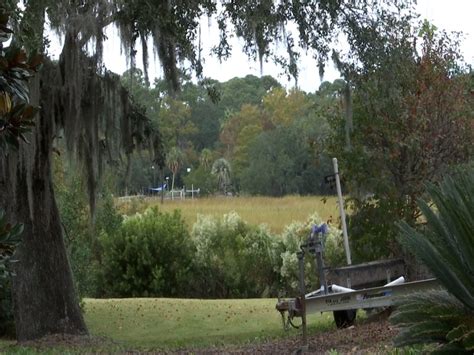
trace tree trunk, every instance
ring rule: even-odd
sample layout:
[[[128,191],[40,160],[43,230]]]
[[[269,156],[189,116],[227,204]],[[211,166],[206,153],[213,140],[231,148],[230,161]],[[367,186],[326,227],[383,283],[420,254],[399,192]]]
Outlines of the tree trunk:
[[[66,252],[59,215],[52,186],[51,163],[52,142],[54,131],[54,124],[52,118],[42,113],[51,111],[43,106],[29,144],[23,144],[18,153],[11,153],[6,157],[0,157],[0,185],[4,185],[6,194],[1,202],[7,210],[11,221],[23,223],[25,227],[22,237],[22,241],[15,254],[18,261],[13,268],[16,276],[12,277],[12,291],[17,341],[37,339],[48,334],[60,333],[75,334],[86,334],[87,331],[76,296],[72,275]],[[39,79],[34,78],[32,99],[39,97]]]

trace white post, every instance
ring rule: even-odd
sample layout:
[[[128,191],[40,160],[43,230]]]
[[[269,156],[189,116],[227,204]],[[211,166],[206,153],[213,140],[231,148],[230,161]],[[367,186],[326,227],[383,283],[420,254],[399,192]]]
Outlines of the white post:
[[[342,225],[343,232],[344,244],[346,255],[347,264],[350,265],[352,264],[350,250],[349,246],[347,229],[345,212],[344,209],[344,205],[341,188],[339,175],[337,158],[333,158],[333,164],[337,191],[340,214]]]

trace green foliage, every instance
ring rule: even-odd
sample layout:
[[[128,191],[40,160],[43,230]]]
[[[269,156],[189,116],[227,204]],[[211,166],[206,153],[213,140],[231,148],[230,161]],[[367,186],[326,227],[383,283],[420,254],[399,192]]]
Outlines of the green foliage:
[[[474,223],[474,175],[472,171],[466,174],[447,178],[438,186],[428,185],[429,201],[420,200],[419,205],[427,224],[416,230],[405,222],[399,223],[401,243],[416,255],[418,259],[427,265],[446,290],[440,291],[432,291],[426,294],[409,296],[401,304],[392,318],[394,323],[402,326],[402,331],[396,339],[396,344],[401,345],[416,343],[441,343],[439,351],[461,351],[472,352],[474,348],[474,263],[474,241],[473,237]]]
[[[120,345],[119,349],[112,348],[92,349],[76,348],[77,353],[118,353],[128,351],[162,353],[208,353],[210,348],[215,353],[227,353],[238,344],[251,344],[269,342],[277,338],[285,338],[289,341],[298,340],[298,331],[293,329],[286,333],[282,328],[281,319],[275,310],[275,298],[255,299],[211,299],[129,298],[127,299],[85,299],[85,317],[91,333],[112,339],[115,346]],[[325,313],[308,317],[308,332],[315,333],[332,329],[332,315]]]
[[[279,292],[288,295],[299,294],[298,282],[299,276],[299,270],[298,261],[296,253],[301,250],[300,245],[305,243],[310,233],[312,226],[324,223],[317,214],[313,214],[304,222],[295,222],[287,226],[281,236],[275,249],[275,251],[280,257],[276,266],[280,276],[279,285]],[[345,259],[343,246],[342,233],[339,229],[330,226],[329,231],[324,241],[325,253],[325,266],[336,267],[342,265]],[[308,292],[319,288],[319,281],[314,258],[310,255],[305,255],[305,283],[308,287]]]
[[[205,169],[203,166],[193,170],[187,175],[183,179],[186,189],[191,189],[192,186],[194,186],[194,189],[200,189],[199,196],[205,196],[213,194],[217,188],[217,180],[215,176],[210,173],[209,169]]]
[[[41,56],[32,56],[28,58],[26,53],[23,49],[13,45],[5,48],[2,44],[9,40],[13,31],[7,27],[10,17],[2,4],[0,10],[0,154],[7,154],[8,149],[18,149],[21,141],[28,142],[26,135],[34,125],[34,118],[38,109],[28,104],[29,92],[27,80],[37,71],[42,60]],[[16,248],[21,241],[21,235],[23,231],[23,223],[12,224],[8,222],[4,211],[0,208],[0,335],[12,335],[14,327],[9,277],[14,275],[9,269],[9,264],[14,261],[13,256]]]
[[[211,173],[217,180],[217,185],[220,191],[225,194],[228,192],[232,184],[232,172],[230,163],[224,158],[220,158],[215,160],[213,164],[211,169]]]
[[[270,89],[282,87],[281,85],[277,80],[270,76],[264,76],[260,78],[253,75],[248,75],[242,78],[235,77],[221,84],[221,92],[222,90],[221,98],[219,102],[219,107],[222,111],[222,113],[227,112],[228,114],[240,111],[244,104],[252,105],[256,105],[260,104],[263,98]]]
[[[57,187],[57,197],[59,212],[64,230],[65,234],[65,241],[71,267],[77,291],[80,297],[90,297],[98,295],[97,264],[93,249],[93,240],[95,237],[92,232],[92,228],[90,218],[90,213],[84,184],[78,176],[67,178],[65,184]]]
[[[353,198],[352,203],[353,210],[350,233],[356,243],[354,253],[364,258],[372,259],[400,253],[395,238],[397,231],[394,223],[402,218],[413,226],[420,214],[416,202],[425,192],[424,183],[438,181],[451,167],[468,161],[474,140],[469,117],[472,104],[468,92],[467,69],[460,56],[457,37],[435,32],[425,24],[418,37],[407,18],[380,18],[369,28],[362,26],[352,31],[354,36],[350,38],[353,48],[353,54],[342,66],[348,83],[353,91],[353,123],[346,118],[333,119],[332,153],[339,158],[344,183]],[[362,250],[369,240],[371,245],[385,246],[374,250]],[[421,45],[413,46],[414,41]]]
[[[188,284],[192,268],[193,246],[190,241],[189,234],[179,212],[175,210],[174,214],[161,213],[155,208],[151,208],[140,214],[125,219],[121,227],[115,235],[109,235],[102,231],[100,240],[103,252],[102,257],[103,278],[106,296],[112,297],[183,296],[188,290]]]
[[[55,188],[59,210],[65,237],[65,241],[70,263],[74,278],[76,288],[80,297],[100,297],[103,293],[103,284],[101,270],[101,258],[102,250],[98,239],[101,232],[110,235],[115,235],[121,226],[122,218],[116,210],[112,196],[106,191],[102,192],[98,199],[94,223],[91,218],[84,181],[79,174],[74,173],[75,169],[70,166],[67,173],[63,173],[62,162],[59,157],[55,161]]]
[[[171,190],[174,190],[176,174],[177,174],[179,170],[183,163],[185,156],[182,150],[178,147],[172,147],[166,156],[166,164],[169,169],[172,173],[172,177]]]
[[[199,216],[197,223],[193,226],[192,237],[196,245],[197,251],[196,255],[197,267],[201,274],[197,286],[205,297],[232,298],[243,298],[267,296],[275,293],[277,275],[274,269],[276,255],[273,251],[274,244],[272,237],[264,226],[259,227],[248,225],[235,212],[224,215],[221,219],[210,216]]]
[[[3,7],[0,10],[0,151],[6,150],[7,145],[18,150],[20,141],[27,142],[26,133],[30,131],[32,126],[34,126],[34,118],[38,109],[28,104],[29,98],[29,92],[27,84],[27,80],[37,71],[42,61],[42,56],[33,55],[29,58],[24,50],[14,45],[4,48],[3,43],[7,41],[13,31],[7,27],[9,19],[9,15],[5,13]]]
[[[347,199],[348,208],[357,211],[348,215],[348,225],[351,235],[350,241],[352,254],[354,262],[364,262],[385,259],[393,256],[392,252],[400,247],[395,243],[396,232],[393,222],[400,219],[399,211],[404,208],[404,203],[394,199],[388,199],[378,200],[374,197],[368,197],[362,201],[354,199]]]
[[[249,149],[249,167],[242,172],[241,189],[254,194],[260,194],[274,196],[282,196],[286,194],[304,194],[321,192],[321,185],[325,172],[327,175],[329,166],[323,166],[315,164],[308,141],[304,137],[304,133],[294,126],[289,127],[278,127],[271,131],[265,132],[257,137]]]

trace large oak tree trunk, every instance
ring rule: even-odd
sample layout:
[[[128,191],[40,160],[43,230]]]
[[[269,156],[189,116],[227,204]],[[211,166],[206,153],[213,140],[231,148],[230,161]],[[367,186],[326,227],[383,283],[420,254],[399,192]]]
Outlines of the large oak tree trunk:
[[[0,201],[8,211],[10,219],[25,225],[21,243],[16,253],[17,262],[13,268],[16,276],[12,277],[12,291],[17,339],[20,341],[31,340],[53,333],[86,334],[87,331],[76,296],[72,275],[66,252],[59,215],[52,186],[51,165],[52,142],[54,131],[54,123],[51,117],[47,117],[43,112],[52,112],[43,106],[29,145],[23,145],[18,153],[11,154],[6,158],[0,157],[0,185],[4,185],[7,198]],[[32,93],[32,98],[39,94],[39,86]],[[36,79],[36,86],[40,80]]]

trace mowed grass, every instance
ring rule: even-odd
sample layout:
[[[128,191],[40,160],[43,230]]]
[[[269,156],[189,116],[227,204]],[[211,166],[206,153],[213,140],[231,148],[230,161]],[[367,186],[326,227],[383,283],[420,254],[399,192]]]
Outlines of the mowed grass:
[[[138,200],[126,201],[118,201],[117,205],[120,211],[125,214],[132,214],[136,212],[143,212],[147,207],[156,206],[162,211],[170,212],[176,209],[180,210],[183,217],[190,228],[197,221],[198,215],[210,215],[219,217],[232,211],[237,213],[248,223],[256,225],[266,224],[273,233],[281,233],[285,227],[295,221],[302,222],[316,212],[325,222],[332,217],[336,221],[339,215],[337,204],[337,198],[333,196],[328,197],[318,196],[286,196],[281,198],[263,197],[216,197],[179,200],[164,200],[162,205],[159,197],[149,197]]]
[[[108,337],[116,341],[127,349],[137,349],[146,350],[213,347],[264,341],[270,339],[299,335],[299,331],[292,329],[288,331],[283,331],[280,313],[275,310],[276,299],[207,300],[186,299],[148,298],[136,298],[132,299],[85,299],[85,314],[86,322],[92,335]],[[308,323],[311,331],[320,331],[334,327],[331,313],[308,316]]]

